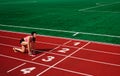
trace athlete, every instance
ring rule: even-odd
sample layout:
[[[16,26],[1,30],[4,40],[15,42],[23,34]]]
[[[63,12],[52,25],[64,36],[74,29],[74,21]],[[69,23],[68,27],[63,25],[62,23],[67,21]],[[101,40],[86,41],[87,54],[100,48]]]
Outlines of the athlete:
[[[23,38],[20,40],[21,48],[13,48],[14,52],[20,52],[24,53],[26,50],[27,48],[28,52],[28,55],[32,56],[36,56],[32,54],[32,49],[36,48],[35,47],[36,35],[38,34],[36,32],[32,32],[30,36],[27,36]]]

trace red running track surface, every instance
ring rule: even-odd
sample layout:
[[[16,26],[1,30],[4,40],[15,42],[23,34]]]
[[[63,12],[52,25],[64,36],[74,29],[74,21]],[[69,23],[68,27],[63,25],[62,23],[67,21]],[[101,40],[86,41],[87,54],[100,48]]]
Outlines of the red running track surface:
[[[31,57],[26,53],[22,53],[18,52],[16,53],[11,49],[14,47],[20,47],[19,40],[24,37],[30,34],[7,31],[0,30],[0,72],[0,76],[58,76],[56,75],[63,76],[120,76],[120,72],[119,74],[120,68],[120,45],[116,45],[103,43],[94,42],[81,40],[77,40],[64,38],[48,36],[38,35],[37,38],[36,48],[34,51],[35,57]]]

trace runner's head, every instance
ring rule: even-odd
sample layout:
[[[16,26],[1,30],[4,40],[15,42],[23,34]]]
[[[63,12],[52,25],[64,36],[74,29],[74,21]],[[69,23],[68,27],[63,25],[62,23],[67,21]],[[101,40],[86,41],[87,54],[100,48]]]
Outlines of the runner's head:
[[[32,41],[35,42],[36,41],[36,37],[37,33],[35,32],[31,32],[32,37],[33,35]]]
[[[31,35],[35,38],[37,34],[36,32],[31,32]]]

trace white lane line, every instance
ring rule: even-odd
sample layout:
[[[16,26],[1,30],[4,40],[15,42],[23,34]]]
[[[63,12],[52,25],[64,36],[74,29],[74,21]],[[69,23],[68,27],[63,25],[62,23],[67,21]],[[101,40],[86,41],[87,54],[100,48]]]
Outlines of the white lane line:
[[[67,38],[63,37],[65,38],[61,37],[54,36],[44,35],[38,35],[41,36],[51,38],[55,38],[64,39],[77,40],[88,42],[91,40],[89,40],[77,39]],[[116,46],[120,47],[120,45],[119,44],[115,44],[102,42],[94,41],[90,41],[98,44],[110,45],[115,46]],[[16,33],[26,35],[24,34],[28,34],[30,33],[17,32],[13,31],[15,32],[11,31],[1,30],[0,31],[5,32],[6,32],[10,33],[8,32],[12,33]]]
[[[39,76],[46,72],[55,66],[63,61],[71,56],[77,52],[81,49],[91,43],[89,42],[87,43],[83,46],[82,47],[77,49],[77,50],[70,54],[66,56],[66,57],[59,61],[54,64],[40,73],[35,76]],[[94,76],[89,74],[84,73],[81,73],[81,75],[90,76]]]
[[[44,64],[31,61],[22,59],[9,56],[1,54],[0,55],[0,56],[8,58],[17,60],[26,62],[38,65],[47,67],[51,67],[48,65]],[[59,70],[63,70],[64,71],[73,73],[81,75],[81,72],[78,72],[70,70],[57,67],[52,67]]]
[[[79,76],[83,75],[83,74],[83,73],[71,70],[62,68],[59,69],[58,67],[52,67],[56,69],[57,69],[68,72],[78,74],[80,74],[76,76]],[[88,74],[84,74],[85,76],[94,76],[89,74]]]
[[[30,29],[41,30],[50,31],[57,32],[61,32],[72,33],[76,33],[76,31],[72,31],[60,30],[52,29],[40,28],[28,27],[24,26],[20,26],[10,25],[6,25],[0,24],[0,26],[9,27],[22,28],[26,29]],[[101,34],[91,33],[83,32],[79,32],[79,34],[84,34],[91,35],[95,36],[93,35],[98,36],[103,36],[101,37],[105,36],[103,37],[109,37],[120,38],[120,36],[113,35]]]
[[[49,43],[48,42],[36,41],[37,43],[41,43],[53,45],[61,45],[61,44]],[[13,39],[18,40],[20,40],[20,38],[17,38],[5,36],[0,36],[0,37],[5,38]]]
[[[115,66],[120,66],[119,64],[117,64],[105,62],[94,60],[82,58],[71,56],[69,57],[72,58],[82,60],[90,62],[94,62],[97,63],[109,65],[112,66],[110,65]],[[49,52],[45,52],[45,53],[57,55],[61,56],[65,56],[66,57],[68,55],[64,55],[57,53]],[[8,46],[13,47],[12,45],[2,44],[0,42],[0,45]],[[82,49],[84,49],[83,47]],[[79,48],[78,47],[78,49],[79,49]],[[42,51],[41,50],[41,52],[42,52]]]
[[[46,44],[59,46],[63,46],[63,45],[67,47],[76,48],[78,47],[70,46],[65,45],[73,40],[69,40],[69,42],[65,42],[64,44],[59,44],[46,42],[38,41],[35,42],[37,43],[41,43]],[[0,36],[0,37],[5,38],[13,39],[18,40],[20,40],[20,38],[17,38],[5,36]]]
[[[44,54],[34,58],[31,60],[36,60],[37,59],[44,55],[45,55],[46,52],[44,52]],[[60,47],[62,45],[58,45],[58,46],[48,52],[51,52],[56,49]],[[68,40],[67,42],[63,43],[63,45],[69,42]],[[70,41],[71,41],[71,40],[70,39]]]
[[[43,54],[36,57],[31,60],[35,60],[41,57],[47,53],[47,52],[44,52]],[[50,52],[60,47],[61,46],[58,46],[53,49],[49,51]],[[39,51],[42,52],[44,51]],[[36,51],[37,51],[37,50],[36,49]]]
[[[116,4],[120,3],[120,2],[116,2],[108,4],[104,4],[97,6],[90,7],[86,8],[80,9],[77,11],[84,11],[96,8],[106,6]]]
[[[70,40],[66,42],[62,45],[65,45],[71,42],[73,40]]]
[[[2,54],[0,54],[0,56],[8,58],[17,60],[29,63],[35,64],[48,67],[50,66],[45,64],[34,62],[35,61],[31,61],[23,59],[10,56]]]
[[[89,51],[102,53],[114,55],[120,55],[120,53],[107,52],[100,50],[96,50],[83,48],[84,50],[88,50]]]
[[[20,40],[20,38],[16,38],[7,36],[1,36],[0,34],[0,37],[5,38],[13,39],[18,40]]]
[[[120,55],[120,53],[107,52],[106,51],[98,50],[90,49],[86,48],[82,48],[89,51],[99,52],[109,54],[116,55]],[[59,46],[53,49],[54,50],[60,47],[61,46],[63,45],[61,44],[57,44],[44,42],[38,42],[37,40],[37,43],[41,43],[53,45],[57,45]],[[64,46],[74,48],[78,48],[80,47],[69,46],[65,45],[68,43],[72,41],[72,40],[69,41],[63,44]],[[20,39],[18,38],[16,38],[4,36],[0,36],[0,37],[13,39],[18,40]],[[0,44],[4,45],[5,44],[0,43]],[[53,50],[49,51],[52,52],[52,51]],[[19,46],[14,46],[17,47]],[[9,44],[9,46],[10,46],[10,45]],[[12,46],[11,45],[11,47],[12,47]]]
[[[19,46],[10,45],[2,43],[0,43],[0,45],[11,47],[17,47]]]
[[[106,65],[117,66],[115,67],[120,67],[120,65],[118,64],[116,64],[104,62],[93,60],[82,58],[74,57],[70,57],[72,58],[85,61],[93,62],[102,64]]]
[[[20,67],[21,67],[27,63],[23,63],[19,65],[18,66],[11,69],[7,71],[7,73],[11,72],[16,69]]]
[[[32,59],[32,61],[33,61],[45,55],[45,53],[42,54]]]

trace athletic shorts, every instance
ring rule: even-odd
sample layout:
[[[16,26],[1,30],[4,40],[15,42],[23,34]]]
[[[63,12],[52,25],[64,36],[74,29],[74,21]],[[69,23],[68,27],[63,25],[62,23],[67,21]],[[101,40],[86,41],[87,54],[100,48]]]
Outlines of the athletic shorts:
[[[22,38],[20,41],[20,45],[23,41],[26,41]]]

